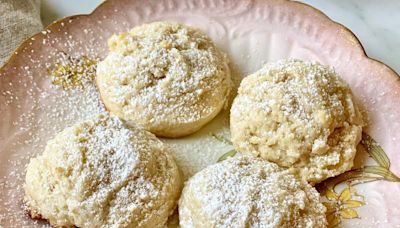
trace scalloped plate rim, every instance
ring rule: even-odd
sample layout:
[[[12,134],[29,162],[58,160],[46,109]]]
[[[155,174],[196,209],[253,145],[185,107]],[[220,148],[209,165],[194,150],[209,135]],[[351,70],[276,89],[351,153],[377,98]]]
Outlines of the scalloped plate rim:
[[[333,20],[321,11],[305,3],[286,0],[278,0],[276,1],[288,7],[299,7],[310,10],[315,15],[319,15],[323,20],[316,22],[316,24],[323,23],[330,23],[327,29],[329,31],[337,29],[343,31],[343,40],[349,41],[354,41],[353,50],[360,53],[360,60],[365,60],[369,62],[365,65],[375,65],[373,67],[385,69],[384,73],[377,75],[379,78],[384,79],[382,83],[388,87],[395,88],[394,92],[400,91],[400,76],[394,69],[382,62],[368,56],[361,42],[353,32],[345,26]],[[42,31],[35,34],[28,38],[23,42],[21,44],[10,57],[0,70],[0,76],[10,76],[12,75],[3,74],[12,67],[19,64],[17,63],[19,55],[17,55],[30,45],[30,41],[34,39],[39,39],[44,36],[43,31],[56,29],[63,25],[61,23],[67,23],[71,20],[73,20],[71,24],[72,27],[75,19],[84,18],[93,16],[102,9],[112,6],[112,3],[119,0],[105,0],[90,13],[88,14],[80,14],[66,17],[56,21],[45,27]],[[268,0],[258,0],[258,2],[268,4]],[[396,100],[400,102],[400,96],[396,96],[392,95]]]
[[[302,2],[293,1],[285,0],[286,4],[295,4],[302,5],[302,7],[306,7],[313,10],[316,13],[323,16],[328,20],[334,23],[337,28],[340,28],[345,30],[347,36],[350,36],[356,40],[356,46],[363,54],[362,58],[371,60],[389,69],[392,76],[397,77],[395,78],[400,79],[400,74],[397,73],[393,68],[381,61],[371,57],[369,57],[365,50],[365,49],[360,40],[354,32],[344,25],[332,19],[328,16],[322,11],[312,6]],[[57,20],[53,22],[41,30],[43,31],[50,30],[55,27],[72,19],[75,19],[81,17],[90,17],[102,8],[106,6],[109,2],[115,1],[113,0],[105,0],[97,6],[93,11],[87,14],[78,14],[70,16],[65,17]],[[39,32],[27,38],[17,47],[13,53],[8,59],[4,65],[0,69],[0,76],[2,73],[8,66],[13,64],[18,56],[18,53],[26,47],[29,46],[29,42],[31,39],[35,39],[42,35],[42,32]],[[397,80],[397,81],[400,86],[400,80]]]

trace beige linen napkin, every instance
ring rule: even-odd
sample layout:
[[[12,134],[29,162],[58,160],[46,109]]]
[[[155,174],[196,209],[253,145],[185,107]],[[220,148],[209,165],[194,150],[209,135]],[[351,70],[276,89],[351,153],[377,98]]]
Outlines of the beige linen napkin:
[[[41,30],[42,29],[42,25],[40,17],[40,0],[0,0],[0,67],[4,64],[13,52],[18,46],[18,45],[28,37]]]

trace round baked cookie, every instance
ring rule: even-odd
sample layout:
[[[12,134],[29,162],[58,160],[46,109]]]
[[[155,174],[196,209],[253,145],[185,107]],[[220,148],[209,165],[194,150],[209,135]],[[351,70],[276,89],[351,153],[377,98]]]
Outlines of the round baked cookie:
[[[220,51],[206,34],[194,28],[179,24],[163,22],[156,22],[135,27],[128,32],[112,36],[109,40],[109,55],[97,65],[97,84],[103,102],[108,110],[129,123],[142,125],[146,129],[160,137],[178,137],[187,135],[195,132],[217,115],[226,103],[232,84],[226,55]]]
[[[168,217],[177,205],[182,185],[181,176],[175,163],[166,146],[153,135],[143,130],[135,128],[127,128],[118,118],[101,115],[92,120],[80,123],[65,129],[48,142],[43,154],[31,160],[27,168],[25,188],[25,202],[32,217],[40,217],[48,220],[51,225],[59,227],[163,227],[167,221]]]
[[[356,147],[360,141],[363,123],[361,115],[355,103],[349,86],[330,68],[317,63],[294,60],[285,60],[274,63],[269,63],[255,73],[244,78],[231,108],[231,127],[232,141],[237,151],[248,154],[253,154],[284,167],[298,167],[302,177],[313,184],[318,183],[326,179],[340,174],[348,170],[353,166],[353,162],[356,152]]]
[[[319,193],[309,184],[292,175],[288,169],[281,168],[277,165],[256,157],[238,156],[208,167],[193,176],[185,185],[179,204],[179,216],[181,228],[192,227],[233,227],[237,228],[244,227],[306,227],[311,228],[326,227],[327,223],[325,215],[326,209],[321,202]]]

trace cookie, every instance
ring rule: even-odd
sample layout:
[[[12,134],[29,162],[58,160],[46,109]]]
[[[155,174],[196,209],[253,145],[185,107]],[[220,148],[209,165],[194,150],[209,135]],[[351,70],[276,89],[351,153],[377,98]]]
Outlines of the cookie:
[[[319,193],[309,184],[293,175],[288,169],[281,168],[275,164],[266,161],[261,158],[238,156],[210,166],[196,174],[186,183],[179,204],[180,227],[184,228],[188,227],[233,227],[238,228],[243,227],[306,227],[313,228],[326,227],[327,223],[325,215],[326,209],[322,203]]]
[[[106,58],[98,64],[96,81],[104,104],[109,111],[133,125],[138,124],[158,136],[165,137],[181,137],[195,132],[211,120],[219,113],[226,103],[232,84],[226,55],[220,51],[206,34],[194,28],[179,24],[164,22],[155,22],[136,27],[128,32],[112,36],[109,41],[109,47],[110,51]]]
[[[47,219],[52,226],[60,227],[163,227],[176,206],[180,194],[182,183],[180,174],[172,156],[165,145],[150,133],[140,129],[126,127],[118,118],[101,115],[92,120],[86,121],[65,129],[48,142],[43,154],[31,159],[27,169],[25,187],[25,201],[31,215]]]
[[[284,60],[274,63],[269,63],[255,73],[244,78],[231,108],[231,127],[232,141],[237,151],[247,154],[255,155],[284,167],[296,167],[304,178],[311,183],[318,183],[326,179],[340,174],[352,168],[357,146],[360,142],[363,122],[361,116],[349,87],[332,69],[318,63],[306,62],[298,60]]]

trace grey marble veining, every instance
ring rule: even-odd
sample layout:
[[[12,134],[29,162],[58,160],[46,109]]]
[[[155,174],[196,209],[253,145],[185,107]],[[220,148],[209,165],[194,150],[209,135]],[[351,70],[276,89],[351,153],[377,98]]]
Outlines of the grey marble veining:
[[[302,2],[309,4],[321,10],[331,18],[336,21],[344,25],[354,32],[361,42],[369,56],[385,63],[400,73],[400,0],[323,0],[302,0]]]

